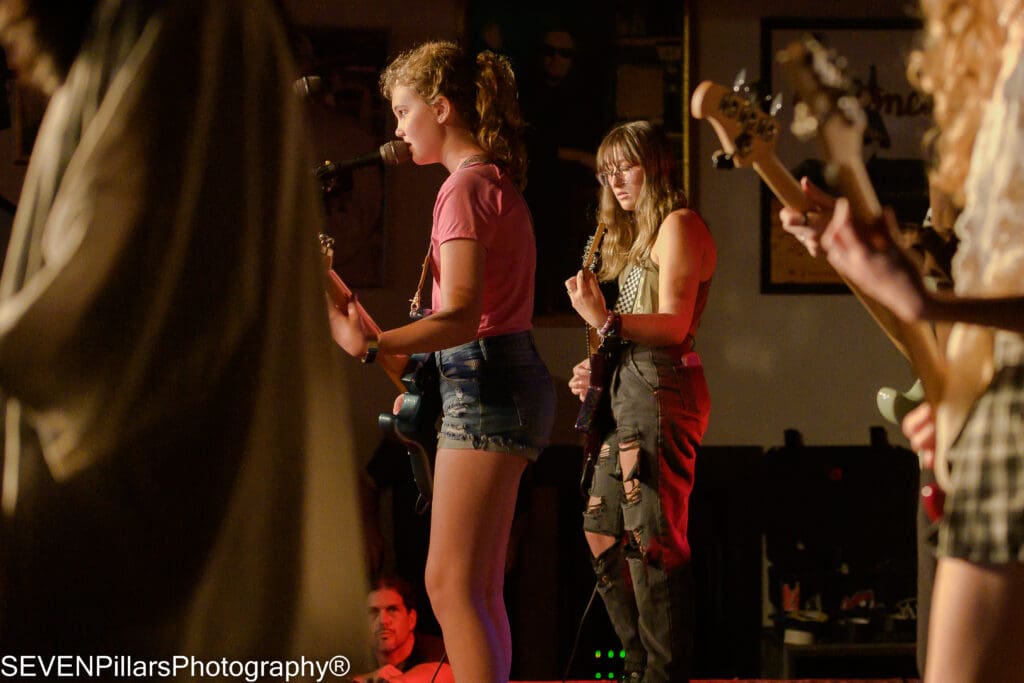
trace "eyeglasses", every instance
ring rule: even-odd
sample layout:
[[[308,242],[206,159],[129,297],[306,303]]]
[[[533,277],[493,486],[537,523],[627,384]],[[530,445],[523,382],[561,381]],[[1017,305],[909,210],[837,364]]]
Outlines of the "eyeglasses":
[[[631,165],[619,168],[613,171],[603,172],[596,174],[596,177],[601,186],[605,187],[609,187],[613,181],[625,181],[627,177],[637,166]]]
[[[552,45],[544,44],[542,47],[542,54],[547,57],[559,56],[566,59],[570,59],[574,57],[575,51],[573,48],[569,48],[557,47]]]

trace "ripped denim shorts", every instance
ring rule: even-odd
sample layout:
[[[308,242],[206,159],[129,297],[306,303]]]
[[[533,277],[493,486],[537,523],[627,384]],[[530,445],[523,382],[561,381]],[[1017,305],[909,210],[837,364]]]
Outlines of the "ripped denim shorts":
[[[438,436],[438,448],[487,450],[493,452],[517,454],[534,461],[548,443],[555,413],[555,392],[552,379],[536,349],[531,331],[525,331],[480,339],[455,347],[437,352],[443,417]]]

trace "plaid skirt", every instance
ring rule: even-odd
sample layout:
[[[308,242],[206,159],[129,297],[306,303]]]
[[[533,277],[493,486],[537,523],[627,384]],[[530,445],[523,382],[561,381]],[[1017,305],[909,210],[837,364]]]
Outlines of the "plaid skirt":
[[[949,461],[955,490],[947,496],[939,532],[938,554],[981,563],[1001,563],[1024,560],[1024,335],[999,331],[995,336],[994,361],[995,372],[990,385],[976,403],[961,433],[950,450]]]

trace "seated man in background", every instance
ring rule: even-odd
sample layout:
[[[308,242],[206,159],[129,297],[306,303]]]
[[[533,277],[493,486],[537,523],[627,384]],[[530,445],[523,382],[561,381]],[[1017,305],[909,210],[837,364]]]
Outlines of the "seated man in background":
[[[358,683],[375,683],[384,681],[391,683],[453,683],[454,679],[449,665],[444,663],[445,651],[443,641],[435,636],[415,633],[417,617],[413,587],[406,581],[396,577],[382,577],[376,581],[367,599],[370,631],[378,668],[355,679]]]

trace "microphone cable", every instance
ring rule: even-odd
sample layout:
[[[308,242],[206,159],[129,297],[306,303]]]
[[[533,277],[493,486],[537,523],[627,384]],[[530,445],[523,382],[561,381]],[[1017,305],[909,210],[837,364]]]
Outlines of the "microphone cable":
[[[567,663],[563,672],[562,683],[566,683],[569,673],[571,667],[575,658],[582,632],[583,624],[591,609],[598,592],[599,580],[595,582],[592,593],[580,619],[572,648],[569,655]]]
[[[435,683],[437,677],[441,669],[447,658],[447,652],[445,651],[442,656],[437,665],[432,675],[429,683]]]

